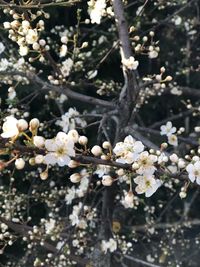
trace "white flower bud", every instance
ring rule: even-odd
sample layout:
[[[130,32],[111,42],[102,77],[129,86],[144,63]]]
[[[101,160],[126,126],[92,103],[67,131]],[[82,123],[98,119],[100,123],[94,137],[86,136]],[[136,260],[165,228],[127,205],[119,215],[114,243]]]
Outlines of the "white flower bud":
[[[44,39],[40,39],[39,42],[40,45],[44,47],[46,45],[46,41]]]
[[[165,79],[165,81],[169,81],[167,82],[172,81],[173,77],[172,79],[172,76],[167,76]]]
[[[168,144],[166,143],[162,143],[161,145],[161,149],[166,149],[168,146]]]
[[[69,39],[65,36],[63,36],[61,37],[61,41],[63,44],[67,44],[68,40]]]
[[[175,153],[173,154],[169,157],[171,161],[171,162],[176,163],[178,162],[178,157]]]
[[[110,142],[106,141],[104,143],[103,141],[102,147],[105,149],[109,149],[111,146]]]
[[[28,54],[29,50],[30,49],[26,46],[20,46],[19,50],[19,54],[22,56],[26,56]]]
[[[80,164],[80,163],[74,160],[70,160],[69,164],[68,165],[69,168],[75,168],[79,166]]]
[[[25,165],[25,162],[23,158],[19,158],[17,159],[16,159],[15,163],[15,167],[19,170],[23,169]]]
[[[30,26],[30,25],[29,21],[25,20],[23,21],[22,22],[22,27],[25,28],[29,28]]]
[[[100,159],[101,158],[103,160],[109,160],[111,158],[107,155],[101,155]]]
[[[121,169],[118,169],[116,172],[118,176],[123,176],[124,175],[124,171],[121,167]]]
[[[79,139],[79,135],[77,131],[75,130],[70,130],[68,133],[69,138],[72,139],[73,142],[76,143],[77,143]]]
[[[129,30],[129,33],[131,33],[135,31],[135,27],[133,26],[131,26]]]
[[[85,48],[88,47],[88,42],[83,42],[82,46],[81,47],[81,48]]]
[[[195,162],[200,160],[199,156],[193,156],[192,158],[193,162],[194,160]]]
[[[34,50],[38,51],[40,49],[40,45],[36,42],[35,43],[34,42],[32,46]]]
[[[33,132],[37,131],[38,128],[40,124],[39,120],[37,118],[33,118],[29,123],[29,128],[31,132]]]
[[[91,153],[95,156],[100,156],[102,153],[102,148],[100,146],[96,145],[91,149]]]
[[[23,131],[27,130],[28,128],[28,124],[26,120],[22,119],[21,119],[17,121],[17,126],[18,130],[22,132]]]
[[[85,136],[80,136],[78,141],[79,143],[79,144],[83,145],[87,145],[88,141],[88,138]]]
[[[71,182],[73,183],[77,183],[80,182],[81,178],[81,175],[79,173],[75,173],[73,174],[69,177]]]
[[[200,126],[197,126],[194,128],[195,132],[200,132]]]
[[[41,136],[34,136],[33,139],[33,143],[36,147],[41,148],[43,148],[45,143],[45,138]]]
[[[125,196],[124,201],[129,205],[133,204],[134,196],[133,192],[131,191],[127,192],[127,194]]]
[[[152,38],[155,34],[153,31],[150,31],[149,34]]]
[[[18,28],[20,26],[20,22],[17,20],[15,20],[10,23],[10,24],[12,28]]]
[[[36,165],[35,164],[35,158],[30,158],[29,160],[29,164],[32,166]]]
[[[135,162],[135,163],[132,164],[132,170],[136,170],[139,169],[139,164]]]
[[[5,29],[10,29],[11,27],[10,22],[4,22],[3,25]]]
[[[162,80],[162,76],[160,75],[156,75],[156,77],[155,77],[157,81],[161,81]]]
[[[146,36],[145,36],[142,38],[143,42],[147,42],[148,41],[148,37]]]
[[[160,70],[161,73],[164,73],[166,71],[165,67],[161,67]]]
[[[42,155],[37,155],[35,158],[35,163],[38,164],[42,164],[44,160],[44,156]]]
[[[179,194],[179,195],[181,199],[186,198],[187,195],[185,191],[181,191]]]
[[[40,173],[40,177],[42,180],[46,180],[48,177],[48,171],[46,169],[44,172]]]
[[[181,168],[185,168],[186,165],[184,161],[183,160],[179,160],[178,163],[178,167]]]
[[[113,182],[113,180],[111,176],[109,175],[103,175],[102,180],[102,184],[105,186],[111,186]]]

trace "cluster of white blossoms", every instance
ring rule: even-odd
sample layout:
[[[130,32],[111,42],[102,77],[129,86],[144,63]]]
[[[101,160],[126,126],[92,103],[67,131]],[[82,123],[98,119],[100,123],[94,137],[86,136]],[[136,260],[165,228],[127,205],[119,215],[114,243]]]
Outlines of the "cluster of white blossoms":
[[[127,69],[132,70],[136,70],[138,68],[139,62],[136,60],[135,59],[133,56],[128,57],[130,58],[124,58],[122,59],[122,63]]]
[[[65,60],[61,63],[60,71],[61,69],[62,74],[64,77],[68,77],[71,71],[74,64],[72,59],[70,58],[69,58]]]
[[[160,159],[155,155],[149,154],[149,152],[144,150],[144,145],[139,141],[135,141],[129,134],[124,140],[124,142],[120,142],[116,144],[115,148],[112,150],[117,157],[116,161],[118,162],[132,164],[132,168],[138,176],[133,180],[137,185],[135,191],[139,194],[145,193],[145,197],[149,197],[161,186],[162,182],[158,179],[155,178],[154,174],[157,169],[155,165]],[[132,202],[132,200],[129,201]],[[129,196],[130,198],[130,193]]]
[[[160,134],[162,135],[166,135],[168,139],[168,143],[171,145],[176,146],[178,146],[178,139],[176,135],[175,136],[176,131],[176,127],[174,127],[172,126],[172,122],[169,121],[165,124],[167,125],[163,125],[160,127],[161,131]]]
[[[106,13],[106,0],[92,0],[88,1],[88,8],[89,6],[88,10],[89,16],[90,14],[91,23],[95,23],[100,24],[102,16],[104,16]]]
[[[73,210],[71,214],[70,213],[69,218],[71,222],[72,226],[75,226],[82,229],[86,229],[87,225],[86,220],[83,218],[81,218],[81,213],[80,215],[82,208],[83,210],[85,209],[86,211],[87,207],[88,206],[84,206],[83,208],[83,204],[79,202],[79,204],[74,206],[73,205]]]
[[[4,28],[9,30],[9,37],[12,41],[16,42],[19,46],[19,52],[21,56],[25,56],[29,53],[30,45],[33,50],[37,51],[39,50],[46,45],[46,43],[43,39],[39,40],[39,33],[44,30],[44,21],[40,19],[38,23],[37,23],[35,28],[33,28],[28,20],[24,20],[20,21],[20,16],[19,18],[14,20],[11,22],[4,22]]]
[[[67,112],[61,116],[61,120],[58,120],[56,123],[56,125],[60,126],[62,129],[62,131],[67,133],[68,131],[76,128],[79,127],[83,128],[84,127],[87,125],[86,121],[82,118],[80,118],[80,114],[77,110],[73,108],[69,108],[68,112]]]
[[[117,248],[117,244],[116,240],[115,240],[112,238],[108,239],[110,240],[102,240],[101,247],[102,251],[106,254],[109,249],[110,252],[114,252]]]

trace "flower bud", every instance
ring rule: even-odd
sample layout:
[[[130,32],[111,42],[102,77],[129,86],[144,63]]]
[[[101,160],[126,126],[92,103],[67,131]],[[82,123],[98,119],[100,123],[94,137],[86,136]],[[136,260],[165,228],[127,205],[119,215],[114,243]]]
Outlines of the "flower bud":
[[[79,173],[75,173],[73,174],[69,177],[71,182],[73,183],[77,183],[80,182],[81,178],[81,175]]]
[[[33,139],[33,143],[36,147],[41,148],[43,148],[45,143],[45,141],[44,137],[40,136],[34,136]]]
[[[105,149],[109,149],[111,146],[110,142],[106,141],[104,143],[103,141],[102,147]]]
[[[38,51],[40,49],[40,45],[36,42],[35,43],[34,42],[32,46],[34,50]]]
[[[25,162],[23,158],[19,158],[17,159],[16,159],[15,163],[15,167],[19,170],[23,169],[25,165]]]
[[[61,42],[65,44],[67,44],[68,40],[67,36],[62,36],[61,38]]]
[[[40,124],[39,120],[37,118],[33,118],[29,123],[29,128],[32,133],[35,133],[37,130]]]
[[[179,195],[181,199],[186,198],[187,195],[185,191],[181,191],[179,194]]]
[[[129,205],[133,204],[134,196],[133,192],[131,191],[129,191],[125,196],[124,201],[125,199],[125,202]]]
[[[42,155],[37,155],[35,158],[35,163],[38,164],[42,164],[44,160],[44,156]]]
[[[87,145],[88,141],[88,138],[85,136],[80,136],[78,141],[79,143],[79,144],[83,145]]]
[[[42,180],[46,180],[48,177],[48,171],[46,169],[45,171],[40,173],[40,177]]]
[[[11,27],[10,22],[4,22],[3,25],[5,29],[10,29]]]
[[[96,145],[91,149],[91,153],[95,156],[100,156],[102,153],[102,148],[100,146]]]
[[[171,161],[171,162],[176,163],[178,162],[178,156],[174,153],[169,157]]]
[[[181,168],[185,168],[185,164],[186,165],[184,161],[183,160],[179,160],[178,163],[178,167]]]
[[[88,42],[83,42],[82,46],[80,47],[83,48],[87,48],[88,46]]]
[[[165,79],[165,81],[169,81],[168,82],[172,81],[173,77],[172,79],[172,76],[167,76]]]
[[[29,164],[32,166],[36,165],[35,164],[35,158],[30,158],[29,160]]]
[[[68,133],[69,138],[72,139],[73,142],[76,143],[78,142],[79,136],[78,132],[75,130],[70,130]]]
[[[118,176],[123,176],[125,174],[123,169],[121,168],[122,169],[118,169],[116,172]]]
[[[111,176],[109,175],[103,175],[102,180],[102,184],[105,186],[111,186],[113,182],[113,180]]]
[[[20,119],[19,121],[18,119],[17,126],[17,127],[20,132],[24,131],[28,129],[28,124],[26,120],[22,119]]]
[[[74,160],[70,160],[69,164],[68,165],[69,168],[75,168],[79,166],[80,164],[80,163]]]
[[[139,169],[139,164],[135,162],[135,163],[132,164],[132,170],[136,170]]]

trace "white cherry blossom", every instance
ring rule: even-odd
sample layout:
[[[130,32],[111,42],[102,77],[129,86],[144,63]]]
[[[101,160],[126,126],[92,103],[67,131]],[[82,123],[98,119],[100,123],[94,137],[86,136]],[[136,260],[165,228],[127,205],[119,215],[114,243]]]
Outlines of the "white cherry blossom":
[[[91,23],[95,23],[100,24],[102,16],[105,14],[106,2],[106,0],[91,0],[87,2],[89,7],[88,12],[90,16],[91,22]]]
[[[69,137],[66,133],[60,131],[54,139],[49,139],[45,140],[45,148],[46,148],[48,152],[46,156],[45,154],[44,161],[47,164],[55,165],[56,163],[60,166],[63,166],[68,165],[71,159],[70,160],[70,156],[75,156],[74,143]]]
[[[139,62],[135,60],[136,59],[132,56],[128,58],[124,58],[122,61],[122,64],[128,69],[132,70],[136,70],[139,64]]]
[[[194,164],[190,163],[186,168],[187,173],[188,171],[188,176],[192,183],[193,182],[196,180],[197,184],[199,184],[200,186],[200,161],[196,161]]]
[[[173,135],[168,136],[168,142],[169,144],[174,146],[178,146],[178,139],[176,135],[172,134]]]
[[[169,136],[175,133],[176,131],[176,127],[174,127],[173,128],[172,123],[173,122],[169,121],[165,124],[167,125],[163,125],[160,127],[161,131],[160,133],[161,135],[165,135]]]
[[[12,116],[9,116],[5,118],[5,122],[3,124],[2,130],[3,128],[3,133],[0,135],[4,138],[11,138],[15,137],[19,134],[19,130],[17,126],[18,120]]]
[[[156,167],[154,165],[157,160],[157,156],[149,154],[149,152],[145,151],[143,152],[139,155],[139,157],[137,162],[139,165],[139,167],[136,172],[139,174],[145,174],[150,175],[154,173],[156,169]]]
[[[106,254],[109,249],[110,252],[114,252],[117,248],[117,242],[112,238],[108,239],[110,240],[102,240],[101,247],[102,251]]]
[[[118,142],[113,150],[113,151],[118,158],[116,161],[119,162],[123,163],[127,163],[131,164],[132,163],[138,159],[140,153],[144,150],[144,146],[141,141],[135,141],[132,136],[128,135],[124,140],[124,142]]]
[[[137,185],[137,187],[135,189],[138,194],[142,194],[145,193],[145,196],[148,197],[149,197],[155,193],[157,189],[161,186],[162,182],[160,180],[156,179],[155,179],[154,175],[145,175],[143,176],[137,176],[134,180],[134,181]]]

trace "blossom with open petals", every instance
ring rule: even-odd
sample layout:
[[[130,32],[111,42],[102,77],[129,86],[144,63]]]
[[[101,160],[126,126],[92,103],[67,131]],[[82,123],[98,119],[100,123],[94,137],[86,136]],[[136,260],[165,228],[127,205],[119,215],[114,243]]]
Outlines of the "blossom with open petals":
[[[150,175],[154,173],[156,169],[156,167],[154,165],[157,160],[157,156],[149,154],[149,152],[147,151],[145,151],[140,154],[137,162],[139,166],[138,170],[137,168],[137,173],[140,174],[146,174]]]
[[[118,142],[113,150],[113,151],[118,158],[116,161],[118,162],[131,164],[132,163],[136,160],[138,159],[140,153],[144,150],[144,146],[141,141],[135,141],[132,136],[128,135],[124,140],[124,142]]]
[[[157,189],[161,186],[162,182],[158,179],[156,179],[155,180],[154,175],[145,175],[143,176],[137,176],[134,180],[134,181],[137,185],[137,187],[135,189],[138,194],[142,194],[145,193],[145,196],[148,197],[149,197],[155,193]]]
[[[45,148],[46,148],[48,152],[46,156],[44,158],[44,162],[47,164],[55,165],[56,163],[60,166],[63,166],[68,165],[71,159],[70,158],[71,156],[75,156],[74,143],[65,132],[59,132],[54,139],[49,139],[45,140]]]
[[[4,138],[11,138],[15,137],[19,134],[19,130],[17,126],[18,120],[12,116],[9,116],[5,118],[5,122],[3,124],[2,130],[3,128],[3,133],[0,135]]]
[[[160,133],[161,135],[165,135],[169,136],[175,133],[176,131],[176,127],[172,127],[172,123],[173,122],[169,121],[165,124],[167,125],[163,125],[160,127],[161,131]]]
[[[194,182],[196,179],[197,184],[199,184],[200,186],[200,161],[195,162],[194,164],[190,163],[186,168],[186,170],[188,173],[189,179],[192,181],[190,182]]]

